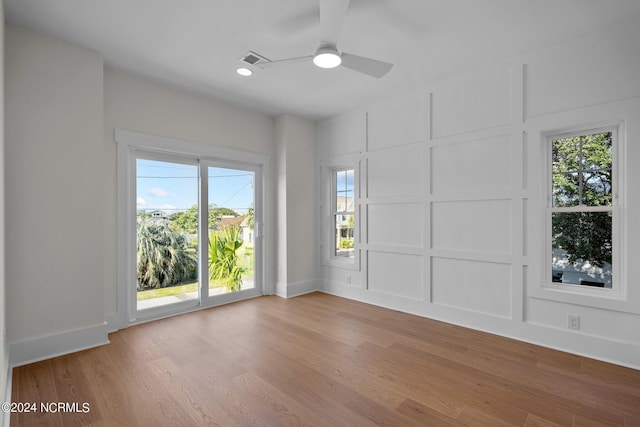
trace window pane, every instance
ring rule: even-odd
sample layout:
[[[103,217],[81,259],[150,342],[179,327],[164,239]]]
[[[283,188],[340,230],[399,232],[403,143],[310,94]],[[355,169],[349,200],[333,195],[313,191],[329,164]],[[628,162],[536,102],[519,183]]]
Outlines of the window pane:
[[[208,215],[209,228],[208,233],[209,239],[208,256],[209,290],[210,296],[234,292],[254,288],[254,199],[255,173],[251,171],[214,167],[208,167],[208,198],[209,202]]]
[[[600,173],[588,172],[583,173],[583,182],[584,204],[588,206],[612,206],[612,194],[611,175],[610,171],[601,171]]]
[[[349,169],[347,170],[339,170],[335,172],[336,185],[335,202],[335,212],[353,212],[354,200],[354,169]]]
[[[553,175],[552,206],[557,207],[561,207],[576,206],[581,204],[580,179],[580,175],[576,172],[571,173],[556,173]]]
[[[590,206],[610,206],[612,202],[612,132],[599,133],[558,139],[552,142],[552,182],[553,206],[560,207],[583,205]]]
[[[554,140],[552,144],[553,173],[559,172],[576,171],[580,169],[580,136],[576,137],[571,137]]]
[[[336,191],[339,192],[344,191],[346,190],[347,180],[347,176],[346,171],[342,170],[343,171],[336,171]]]
[[[346,208],[345,211],[349,212],[353,212],[354,210],[354,192],[355,191],[351,190],[346,192],[345,197],[345,204]]]
[[[610,288],[612,287],[612,212],[577,212],[565,213],[552,213],[552,281],[561,283]]]
[[[355,257],[354,242],[354,226],[355,220],[354,215],[335,215],[334,220],[336,237],[335,238],[336,246],[334,255],[338,257],[353,258]]]
[[[336,212],[343,212],[347,211],[347,197],[346,192],[342,191],[341,191],[337,193],[336,198]]]
[[[582,144],[581,148],[583,157],[582,164],[582,170],[590,170],[611,169],[612,165],[612,132],[606,132],[589,135],[582,136]]]
[[[143,159],[136,159],[136,171],[137,231],[136,235],[137,305],[138,310],[166,305],[186,300],[198,300],[197,263],[198,195],[198,167],[191,165]]]
[[[345,170],[346,178],[346,185],[345,190],[353,192],[354,188],[354,169],[350,169],[346,171]]]

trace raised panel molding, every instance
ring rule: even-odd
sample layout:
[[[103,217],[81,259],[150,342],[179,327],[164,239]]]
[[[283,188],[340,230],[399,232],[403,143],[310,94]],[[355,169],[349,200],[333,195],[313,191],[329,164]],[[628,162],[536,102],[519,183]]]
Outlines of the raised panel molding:
[[[511,200],[479,200],[477,201],[455,201],[433,202],[431,206],[431,216],[432,220],[431,229],[432,249],[438,249],[459,250],[507,254],[511,254],[512,230]]]
[[[367,151],[373,151],[425,140],[427,135],[426,126],[426,95],[419,93],[391,100],[386,103],[373,106],[367,112]]]
[[[367,251],[367,276],[368,280],[367,284],[367,288],[372,291],[381,292],[403,297],[415,299],[423,299],[423,256],[393,253],[387,252]]]
[[[367,153],[367,162],[366,186],[368,198],[408,196],[422,197],[424,189],[424,146],[420,143],[396,149]]]
[[[511,170],[512,166],[511,151],[511,134],[504,134],[486,138],[431,147],[431,164],[430,173],[432,194],[459,192],[466,192],[500,190],[507,190],[511,188]]]
[[[415,92],[415,96],[397,97],[367,108],[369,139],[361,156],[363,168],[362,228],[362,271],[326,274],[323,290],[367,302],[458,324],[638,368],[639,342],[626,326],[607,336],[607,329],[617,322],[631,322],[638,317],[640,303],[628,270],[628,299],[588,301],[568,294],[556,300],[540,293],[541,234],[542,133],[622,122],[629,143],[640,133],[640,79],[640,45],[636,43],[638,18],[593,37],[589,36],[511,60],[490,69]],[[405,230],[380,229],[382,224],[405,208],[422,205],[422,223],[413,236],[406,234],[414,226],[408,223]],[[639,205],[633,192],[628,193],[627,237],[636,235],[637,223],[631,220]],[[638,173],[631,166],[640,145],[630,143],[622,155],[629,162],[625,180],[632,183]],[[581,314],[585,331],[566,331],[566,312]],[[416,118],[419,112],[424,112],[425,139],[412,141],[419,133]],[[628,256],[637,255],[640,244],[629,237],[626,242]],[[347,285],[343,276],[354,274]],[[416,246],[421,234],[423,247]],[[416,103],[423,96],[424,104]]]
[[[512,92],[511,81],[512,68],[498,68],[477,73],[457,80],[452,84],[433,90],[430,95],[431,129],[431,139],[435,139],[485,129],[489,129],[510,124],[512,116],[511,96]]]
[[[511,265],[505,264],[493,263],[433,257],[431,262],[432,290],[432,303],[474,311],[498,317],[511,318]]]
[[[366,242],[370,245],[391,245],[412,248],[423,248],[423,203],[397,203],[395,204],[371,204],[367,205],[367,227]]]
[[[605,37],[601,33],[557,47],[533,58],[527,63],[525,70],[525,115],[527,119],[547,114],[640,96],[640,45],[637,41],[637,24],[617,26],[613,31],[608,31]]]

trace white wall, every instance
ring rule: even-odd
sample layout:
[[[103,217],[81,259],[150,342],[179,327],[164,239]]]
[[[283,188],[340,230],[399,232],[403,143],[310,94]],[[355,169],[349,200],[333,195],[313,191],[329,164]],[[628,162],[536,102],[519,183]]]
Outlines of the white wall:
[[[326,261],[321,272],[327,292],[626,365],[640,368],[640,283],[633,272],[633,261],[640,256],[640,223],[640,193],[634,189],[640,180],[640,171],[633,166],[640,161],[640,82],[636,77],[640,75],[640,19],[600,31],[586,37],[438,85],[422,89],[321,122],[317,129],[320,166],[341,155],[357,156],[361,169],[360,234],[361,267],[356,271],[331,267]],[[621,122],[627,150],[621,158],[625,165],[625,202],[626,300],[618,301],[546,293],[540,286],[544,262],[542,149],[544,132],[595,126]],[[567,331],[567,314],[581,315],[581,330]],[[322,236],[330,235],[325,225]]]
[[[4,84],[0,85],[0,330],[2,334],[0,338],[0,401],[4,402],[9,400],[11,396],[7,396],[7,385],[9,374],[9,360],[6,342],[6,318],[5,277],[6,273],[5,264],[5,189],[4,144]],[[0,56],[3,60],[0,66],[0,82],[4,82],[4,5],[0,0]],[[7,415],[3,412],[0,418],[0,425],[5,425],[5,418]]]
[[[92,343],[106,342],[106,329],[104,325],[103,223],[105,214],[102,203],[103,179],[99,166],[103,157],[102,141],[103,125],[103,63],[101,55],[17,28],[6,26],[5,85],[6,106],[5,151],[5,169],[6,271],[7,341],[11,343],[12,363],[23,363],[39,356],[44,345],[53,353],[59,352],[59,347],[70,335],[80,330],[91,336]],[[48,342],[41,337],[52,337]]]
[[[104,284],[105,312],[109,320],[116,312],[117,293],[116,278],[116,146],[114,134],[116,128],[250,152],[272,155],[274,147],[274,119],[265,115],[232,106],[121,71],[106,68],[104,74],[104,132],[100,168],[104,176],[102,205],[106,215],[104,222],[103,237],[105,243]],[[272,261],[267,267],[267,293],[273,293],[275,257],[268,257]],[[270,229],[274,228],[275,206],[268,198],[267,204]],[[275,248],[274,239],[270,239],[271,247],[267,249],[272,253]]]
[[[317,289],[317,228],[315,203],[316,199],[316,170],[312,165],[316,163],[315,140],[315,124],[308,120],[289,115],[282,115],[277,118],[275,138],[276,148],[275,177],[277,177],[277,201],[278,211],[276,238],[278,242],[277,263],[277,293],[285,298]]]
[[[117,128],[273,156],[275,147],[275,120],[270,117],[120,71],[104,68],[102,55],[16,27],[9,27],[7,31],[5,175],[7,179],[5,196],[7,249],[7,324],[10,362],[16,365],[105,343],[108,331],[124,326],[118,312],[116,249],[116,146],[113,133]],[[316,285],[314,219],[315,179],[311,165],[315,164],[314,123],[288,116],[280,129],[285,137],[289,171],[299,179],[285,187],[292,205],[282,207],[292,214],[285,233],[290,236],[293,261],[288,268],[290,276],[307,286]],[[277,212],[275,186],[271,184],[266,194],[268,251],[265,293],[275,293],[276,256],[271,256],[287,244],[275,238]],[[303,252],[296,252],[295,247],[304,237],[303,247]]]

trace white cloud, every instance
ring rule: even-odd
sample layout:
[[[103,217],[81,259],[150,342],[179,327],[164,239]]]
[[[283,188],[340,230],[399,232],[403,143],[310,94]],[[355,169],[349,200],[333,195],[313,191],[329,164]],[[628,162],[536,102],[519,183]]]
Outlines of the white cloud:
[[[147,203],[145,199],[141,197],[137,197],[136,202],[138,208],[144,207],[148,204]]]
[[[170,194],[165,190],[160,188],[154,187],[149,190],[149,194],[153,196],[159,198],[166,197]]]

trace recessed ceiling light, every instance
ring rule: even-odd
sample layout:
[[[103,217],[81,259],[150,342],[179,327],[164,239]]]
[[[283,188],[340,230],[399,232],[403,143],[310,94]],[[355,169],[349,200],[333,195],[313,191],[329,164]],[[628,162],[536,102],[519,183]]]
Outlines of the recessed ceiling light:
[[[341,58],[338,52],[334,47],[330,46],[323,46],[318,49],[313,58],[313,61],[315,65],[321,68],[335,68],[341,64]]]
[[[251,76],[253,73],[253,71],[247,68],[243,67],[239,67],[236,71],[239,75],[244,76]]]

